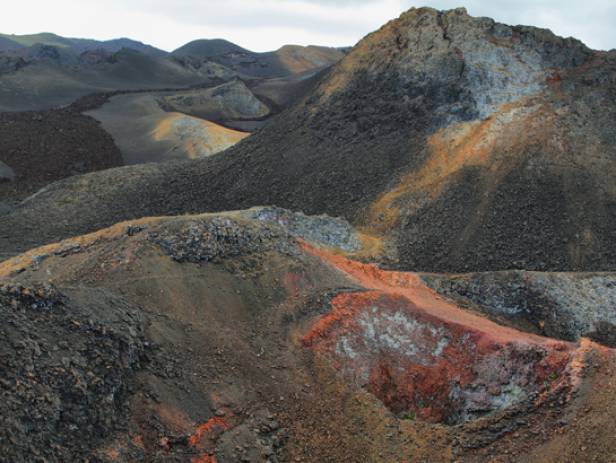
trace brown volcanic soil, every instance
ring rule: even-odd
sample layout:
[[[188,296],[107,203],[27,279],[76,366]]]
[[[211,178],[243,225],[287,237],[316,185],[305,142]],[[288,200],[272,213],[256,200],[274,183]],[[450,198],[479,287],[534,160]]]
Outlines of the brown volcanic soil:
[[[389,272],[353,262],[322,248],[316,228],[311,246],[288,234],[285,228],[254,212],[189,217],[144,219],[36,250],[2,264],[0,350],[5,367],[0,372],[0,407],[5,425],[0,428],[0,461],[32,461],[33,456],[50,461],[173,461],[180,462],[291,461],[374,462],[523,461],[610,461],[614,452],[613,351],[589,342],[563,343],[501,326],[456,307],[420,283],[418,275]],[[437,401],[430,406],[430,398],[443,387],[457,384],[470,402],[487,400],[464,386],[460,371],[480,390],[489,386],[492,411],[451,426],[444,424]],[[509,351],[518,353],[500,367],[511,368],[523,391],[537,389],[538,395],[515,392],[513,404],[501,408],[497,370],[490,361]],[[419,376],[393,377],[387,374],[389,362],[401,360]],[[390,399],[410,391],[424,398],[413,406],[397,404]],[[362,347],[361,336],[374,336],[376,330],[379,352]],[[432,351],[430,335],[441,337],[445,329],[449,345]],[[378,361],[367,382],[360,378],[364,367]],[[416,327],[403,333],[396,328],[413,320]],[[455,344],[457,333],[465,334],[463,344]],[[331,342],[343,347],[330,351]]]
[[[344,216],[380,242],[387,255],[381,258],[396,268],[432,271],[477,271],[525,268],[531,270],[612,270],[616,268],[615,234],[616,196],[613,179],[616,173],[614,96],[616,92],[616,54],[591,51],[578,41],[556,37],[548,31],[526,27],[509,27],[484,18],[471,18],[463,9],[442,13],[428,8],[408,11],[365,39],[324,77],[313,92],[252,137],[221,154],[206,160],[157,166],[144,166],[88,176],[56,185],[0,221],[4,253],[19,252],[36,245],[107,226],[121,220],[140,216],[235,209],[271,203],[295,210]],[[43,227],[30,231],[31,222],[42,219]]]

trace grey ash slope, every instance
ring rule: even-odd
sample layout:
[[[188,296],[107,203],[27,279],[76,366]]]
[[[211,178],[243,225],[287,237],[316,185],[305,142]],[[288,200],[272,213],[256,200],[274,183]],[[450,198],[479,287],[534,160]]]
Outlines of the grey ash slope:
[[[313,92],[258,133],[228,151],[207,160],[111,170],[59,182],[36,195],[0,221],[2,252],[11,254],[39,244],[90,231],[131,217],[238,209],[267,203],[305,212],[344,216],[390,248],[390,264],[405,269],[436,271],[476,271],[521,268],[536,270],[612,270],[616,268],[615,232],[616,118],[616,54],[592,51],[574,39],[562,39],[542,29],[504,26],[486,18],[472,18],[463,10],[440,12],[430,9],[413,9],[364,39],[339,64],[325,74]]]
[[[137,164],[147,162],[158,162],[174,159],[189,159],[219,152],[245,137],[249,133],[234,131],[220,125],[231,126],[237,121],[261,121],[270,115],[270,110],[240,81],[234,80],[209,88],[169,92],[154,92],[119,95],[113,97],[101,107],[87,113],[101,122],[103,128],[112,135],[115,142],[121,150],[125,165]]]

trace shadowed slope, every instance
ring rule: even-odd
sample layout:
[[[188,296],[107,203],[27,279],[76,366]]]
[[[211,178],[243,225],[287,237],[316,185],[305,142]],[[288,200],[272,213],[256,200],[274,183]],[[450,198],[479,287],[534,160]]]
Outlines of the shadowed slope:
[[[0,202],[17,201],[25,198],[50,183],[69,176],[124,165],[122,157],[112,138],[93,118],[83,115],[77,105],[63,109],[37,112],[5,113],[0,114],[0,160],[13,170],[15,176],[9,181],[0,181]]]

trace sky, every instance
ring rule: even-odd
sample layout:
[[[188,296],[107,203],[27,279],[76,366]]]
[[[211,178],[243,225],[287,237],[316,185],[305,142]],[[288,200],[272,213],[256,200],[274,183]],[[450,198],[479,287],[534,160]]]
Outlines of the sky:
[[[440,9],[448,9],[464,5],[472,16],[487,16],[509,24],[525,24],[548,28],[559,35],[576,37],[595,49],[616,49],[616,0],[426,0],[421,2],[407,0],[18,0],[3,5],[0,17],[0,32],[20,34],[42,32],[54,32],[63,36],[102,39],[129,37],[170,51],[196,38],[225,38],[245,48],[257,51],[274,50],[285,44],[343,46],[353,45],[364,36],[413,6],[430,6]]]

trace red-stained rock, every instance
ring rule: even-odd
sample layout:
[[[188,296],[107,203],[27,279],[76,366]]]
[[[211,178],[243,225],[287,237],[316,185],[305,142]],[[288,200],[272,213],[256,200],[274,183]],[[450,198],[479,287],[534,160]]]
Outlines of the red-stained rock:
[[[465,311],[445,300],[421,283],[415,274],[383,271],[374,266],[360,264],[307,246],[306,249],[332,264],[365,287],[367,291],[340,293],[332,299],[330,312],[317,320],[302,338],[303,344],[321,355],[329,357],[344,376],[374,394],[392,411],[399,414],[410,414],[431,422],[455,423],[469,420],[523,401],[533,400],[573,386],[568,367],[578,346],[532,335],[501,326],[481,317]]]
[[[215,441],[225,431],[230,428],[230,424],[224,419],[220,417],[212,417],[206,422],[198,426],[194,434],[189,439],[189,444],[194,447],[198,446],[205,441]]]

